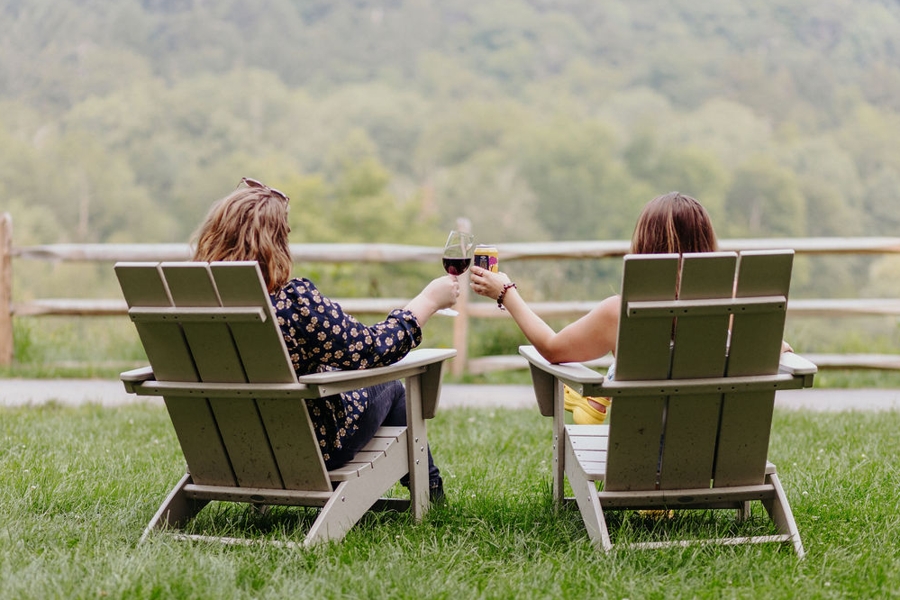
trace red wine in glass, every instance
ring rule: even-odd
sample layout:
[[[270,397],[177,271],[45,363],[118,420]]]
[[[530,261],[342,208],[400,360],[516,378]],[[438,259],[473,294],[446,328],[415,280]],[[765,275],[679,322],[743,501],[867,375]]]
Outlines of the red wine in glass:
[[[470,233],[454,230],[449,235],[442,254],[442,264],[445,271],[451,276],[458,276],[464,273],[471,266],[473,259],[475,237]],[[437,310],[438,313],[450,316],[458,316],[458,311],[448,308]]]
[[[448,237],[442,256],[442,263],[444,269],[449,275],[456,276],[462,275],[470,266],[473,258],[474,244],[474,236],[470,233],[453,230]]]
[[[471,258],[453,258],[443,257],[442,260],[444,270],[449,274],[454,276],[458,276],[465,272],[470,267],[472,260]]]

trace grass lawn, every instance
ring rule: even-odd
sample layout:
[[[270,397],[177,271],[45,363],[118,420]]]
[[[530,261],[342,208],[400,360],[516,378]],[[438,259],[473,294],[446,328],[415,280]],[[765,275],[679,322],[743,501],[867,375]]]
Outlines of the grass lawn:
[[[900,413],[776,413],[770,458],[778,467],[807,551],[806,559],[799,562],[788,546],[697,547],[663,550],[619,550],[604,556],[591,546],[576,510],[555,510],[550,500],[549,425],[535,410],[449,409],[429,424],[432,447],[445,476],[448,500],[417,525],[404,513],[366,517],[343,541],[304,550],[262,545],[248,547],[175,541],[163,534],[138,547],[141,531],[183,471],[183,461],[165,410],[157,405],[67,408],[52,406],[0,410],[0,598],[443,598],[457,600],[476,598],[851,598],[900,597]],[[305,509],[274,509],[264,516],[244,506],[213,504],[196,520],[195,531],[261,539],[299,540],[312,515]],[[616,514],[612,523],[614,540],[661,536],[668,527],[696,533],[732,528],[731,511],[716,518],[696,511],[661,524],[632,513]],[[737,531],[763,529],[761,507],[754,506],[754,518]]]

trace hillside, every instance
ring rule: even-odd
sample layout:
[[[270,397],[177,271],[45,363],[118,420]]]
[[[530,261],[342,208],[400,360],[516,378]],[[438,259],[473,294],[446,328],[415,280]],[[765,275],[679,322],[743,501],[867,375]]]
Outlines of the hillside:
[[[14,214],[18,244],[70,241],[185,241],[211,202],[227,193],[244,174],[262,179],[292,195],[294,241],[394,241],[439,245],[458,216],[465,216],[495,241],[628,238],[639,206],[657,194],[675,189],[694,195],[710,208],[722,237],[896,235],[900,221],[900,5],[886,0],[640,1],[537,0],[431,1],[222,0],[4,0],[0,50],[0,209]],[[856,288],[866,283],[867,273],[845,268],[836,285]]]

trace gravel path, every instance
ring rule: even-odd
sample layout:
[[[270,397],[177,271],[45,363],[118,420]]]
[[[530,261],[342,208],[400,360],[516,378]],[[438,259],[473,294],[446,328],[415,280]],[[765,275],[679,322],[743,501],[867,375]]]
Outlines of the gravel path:
[[[116,406],[137,401],[162,402],[159,398],[146,397],[138,398],[125,392],[121,382],[104,380],[60,379],[36,380],[8,379],[0,381],[0,405],[7,406],[37,405],[52,401],[67,405],[95,403],[107,406]],[[783,408],[826,411],[869,410],[879,411],[890,410],[900,410],[900,390],[888,389],[814,389],[777,392],[776,405]],[[516,408],[537,408],[530,385],[443,385],[440,404],[441,408],[494,406]]]

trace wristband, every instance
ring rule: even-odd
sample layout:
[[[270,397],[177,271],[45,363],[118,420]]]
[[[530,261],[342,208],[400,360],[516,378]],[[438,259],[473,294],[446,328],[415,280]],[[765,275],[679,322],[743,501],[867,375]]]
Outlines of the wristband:
[[[503,305],[503,301],[508,290],[512,288],[517,288],[517,286],[513,281],[504,285],[497,299],[497,305],[500,310],[505,310]]]

